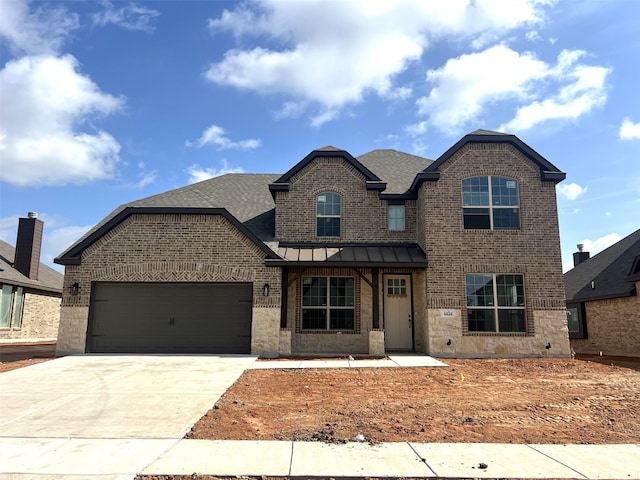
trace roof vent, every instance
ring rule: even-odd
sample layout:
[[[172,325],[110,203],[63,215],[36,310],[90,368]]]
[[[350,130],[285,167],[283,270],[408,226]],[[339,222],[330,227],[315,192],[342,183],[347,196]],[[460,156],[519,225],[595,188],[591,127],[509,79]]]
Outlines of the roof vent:
[[[580,244],[577,244],[578,251],[581,252],[583,251],[584,246],[581,242]]]

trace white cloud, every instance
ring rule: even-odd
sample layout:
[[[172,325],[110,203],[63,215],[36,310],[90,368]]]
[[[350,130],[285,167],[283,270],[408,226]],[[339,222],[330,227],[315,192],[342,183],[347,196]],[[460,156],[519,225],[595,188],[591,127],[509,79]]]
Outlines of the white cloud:
[[[584,245],[583,251],[589,252],[591,257],[621,240],[623,238],[616,233],[611,233],[604,236],[600,237],[595,240],[583,239],[580,243]]]
[[[518,109],[513,119],[497,128],[503,131],[516,131],[528,129],[545,120],[554,119],[575,118],[603,105],[606,99],[605,80],[611,69],[602,67],[582,65],[576,63],[585,53],[580,51],[564,51],[558,56],[557,65],[550,65],[540,60],[531,52],[518,53],[504,45],[497,45],[480,52],[464,55],[447,61],[444,67],[427,71],[427,80],[432,86],[429,95],[417,99],[418,113],[428,118],[428,123],[447,133],[456,133],[467,124],[477,121],[488,108],[505,101],[530,102]]]
[[[200,148],[206,145],[214,145],[220,150],[235,149],[246,150],[258,148],[261,144],[261,140],[257,139],[249,139],[235,142],[227,138],[225,129],[216,125],[212,125],[203,132],[199,139],[193,142],[188,140],[184,143],[188,147]]]
[[[567,84],[556,94],[541,100],[536,100],[529,104],[518,109],[515,118],[500,127],[504,130],[517,131],[527,130],[544,121],[556,119],[574,119],[604,105],[607,97],[606,88],[606,79],[612,68],[574,64],[585,53],[581,51],[568,51],[564,50],[558,58],[558,66],[549,70],[548,79]]]
[[[583,187],[575,183],[571,183],[567,184],[561,183],[556,186],[557,192],[564,197],[569,200],[575,200],[586,193],[588,186]]]
[[[109,0],[104,0],[100,3],[104,6],[103,12],[92,14],[92,20],[94,25],[101,26],[112,24],[127,30],[136,31],[141,31],[149,33],[156,29],[152,24],[155,18],[159,16],[159,12],[155,10],[139,6],[134,3],[129,3],[117,9]]]
[[[634,124],[629,118],[625,118],[622,123],[619,132],[619,138],[625,140],[636,139],[640,139],[640,122]]]
[[[0,130],[2,134],[2,150],[0,179],[18,186],[26,186],[78,184],[112,177],[119,158],[120,144],[108,133],[93,127],[91,122],[98,117],[116,112],[122,108],[124,99],[104,93],[90,78],[78,72],[79,63],[71,54],[60,57],[44,56],[29,56],[7,62],[0,72],[0,88],[3,92],[2,115],[0,119]]]
[[[225,158],[222,162],[222,167],[218,169],[216,168],[204,168],[195,164],[188,168],[189,178],[189,183],[195,183],[219,176],[232,173],[242,173],[245,171],[240,167],[230,167],[227,160]]]
[[[77,14],[68,12],[62,5],[51,6],[42,4],[33,11],[29,11],[29,2],[25,0],[5,0],[0,3],[0,37],[4,37],[8,42],[13,52],[17,54],[52,54],[57,53],[66,40],[79,26],[79,19]]]
[[[463,55],[457,58],[448,60],[442,68],[427,71],[427,81],[434,86],[428,96],[417,99],[418,114],[428,117],[429,124],[445,132],[457,131],[460,127],[477,119],[485,107],[500,100],[527,97],[529,93],[530,82],[545,77],[546,63],[536,59],[532,53],[520,54],[503,45],[498,45],[478,53]]]
[[[298,107],[305,105],[318,111],[310,113],[313,124],[318,125],[338,117],[344,106],[361,102],[364,96],[373,93],[384,99],[406,99],[412,92],[406,87],[398,89],[393,82],[410,64],[419,60],[432,41],[449,38],[467,40],[479,45],[503,36],[513,29],[540,23],[543,19],[542,9],[555,1],[541,0],[514,0],[509,2],[453,0],[446,2],[426,2],[422,0],[395,2],[372,0],[327,3],[322,1],[286,2],[275,0],[259,0],[251,3],[252,10],[245,3],[225,12],[218,18],[208,20],[212,32],[231,32],[238,40],[253,37],[268,37],[271,47],[238,48],[227,51],[221,61],[210,65],[205,77],[214,83],[257,92],[264,95],[276,94],[284,96],[287,102],[293,100]]]

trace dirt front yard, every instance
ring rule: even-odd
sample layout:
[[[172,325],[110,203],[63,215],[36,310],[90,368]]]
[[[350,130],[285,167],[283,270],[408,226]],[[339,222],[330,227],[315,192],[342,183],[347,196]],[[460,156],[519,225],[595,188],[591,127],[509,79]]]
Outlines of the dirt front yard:
[[[459,360],[445,360],[449,367],[397,368],[294,369],[247,370],[206,415],[194,425],[187,438],[202,439],[290,440],[334,442],[353,441],[357,438],[369,442],[487,442],[510,443],[640,443],[640,372],[632,369],[579,360],[537,359]]]

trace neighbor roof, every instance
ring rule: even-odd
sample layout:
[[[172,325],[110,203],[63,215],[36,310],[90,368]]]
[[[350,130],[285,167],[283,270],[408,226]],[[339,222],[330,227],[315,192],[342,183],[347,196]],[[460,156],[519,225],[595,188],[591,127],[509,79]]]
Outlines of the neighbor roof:
[[[4,241],[0,240],[0,283],[5,283],[25,287],[37,289],[49,292],[58,293],[62,293],[64,275],[41,262],[40,263],[38,273],[38,280],[31,279],[21,273],[13,267],[15,256],[15,248]]]
[[[640,255],[640,229],[639,229],[603,251],[581,263],[564,274],[564,279],[567,302],[588,301],[609,298],[626,297],[636,293],[631,270],[634,263]]]

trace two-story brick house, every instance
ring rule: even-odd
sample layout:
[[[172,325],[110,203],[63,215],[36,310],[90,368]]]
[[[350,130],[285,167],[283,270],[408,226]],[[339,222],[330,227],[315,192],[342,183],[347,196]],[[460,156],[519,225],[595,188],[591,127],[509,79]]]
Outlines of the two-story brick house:
[[[566,175],[513,135],[479,130],[464,137],[435,161],[391,150],[377,150],[357,157],[330,146],[312,152],[283,175],[229,174],[121,206],[55,260],[67,267],[58,346],[59,354],[87,352],[207,352],[275,355],[332,353],[382,355],[387,351],[416,351],[444,357],[569,355],[555,188]]]

